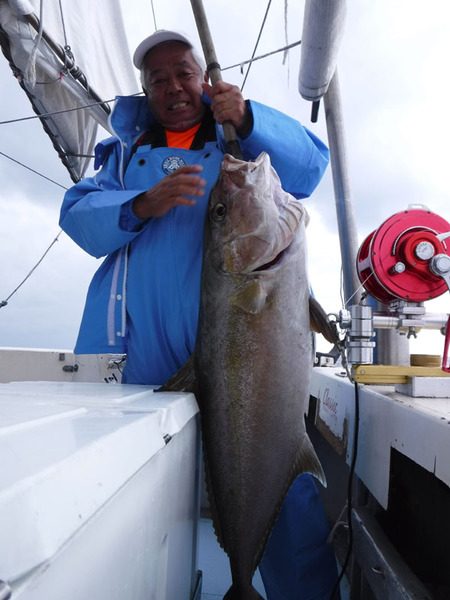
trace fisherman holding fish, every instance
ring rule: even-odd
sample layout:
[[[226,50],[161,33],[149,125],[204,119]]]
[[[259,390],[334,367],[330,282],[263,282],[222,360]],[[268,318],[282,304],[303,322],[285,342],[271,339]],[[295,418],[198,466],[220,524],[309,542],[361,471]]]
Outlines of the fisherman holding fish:
[[[95,153],[96,176],[79,181],[66,193],[61,210],[60,227],[85,251],[96,257],[106,257],[94,277],[89,288],[75,353],[127,353],[127,360],[123,375],[123,383],[161,385],[181,367],[195,350],[200,297],[204,226],[210,193],[218,178],[224,156],[224,145],[221,124],[231,121],[237,132],[244,160],[253,161],[262,151],[267,153],[284,189],[297,199],[308,197],[317,186],[328,163],[328,149],[316,136],[292,118],[257,102],[244,99],[239,88],[222,81],[209,86],[203,61],[187,38],[178,32],[159,30],[143,40],[134,53],[134,63],[141,75],[144,97],[118,97],[110,120],[115,136],[98,143]],[[328,528],[316,487],[308,474],[294,481],[268,543],[260,568],[269,600],[328,600],[336,575],[334,559],[326,543]]]

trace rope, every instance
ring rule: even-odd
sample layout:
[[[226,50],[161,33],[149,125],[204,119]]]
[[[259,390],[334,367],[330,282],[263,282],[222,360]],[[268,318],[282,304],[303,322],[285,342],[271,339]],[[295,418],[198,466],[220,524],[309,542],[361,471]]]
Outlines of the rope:
[[[252,55],[252,59],[254,58],[265,24],[267,18],[271,3],[272,0],[269,0],[262,23]],[[252,62],[250,62],[244,78],[244,80],[241,86],[241,93],[243,90],[252,65]]]
[[[9,295],[6,299],[0,302],[0,308],[5,307],[8,303],[11,297],[17,293],[17,292],[25,283],[31,276],[38,267],[42,262],[53,246],[59,239],[59,238],[62,233],[61,229],[55,238],[35,265],[26,276],[19,284]]]
[[[39,30],[37,35],[31,52],[26,65],[24,72],[24,77],[25,81],[29,84],[31,88],[34,88],[36,84],[36,58],[40,43],[42,39],[43,33],[43,0],[40,0]]]

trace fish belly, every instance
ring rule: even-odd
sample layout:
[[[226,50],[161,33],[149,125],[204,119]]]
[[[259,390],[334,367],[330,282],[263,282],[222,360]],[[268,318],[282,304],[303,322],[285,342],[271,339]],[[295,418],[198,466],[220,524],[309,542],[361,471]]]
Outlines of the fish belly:
[[[296,261],[286,273],[279,273],[279,279],[263,310],[256,314],[250,314],[230,304],[230,299],[236,293],[234,279],[205,268],[203,289],[204,293],[196,360],[208,487],[214,523],[218,539],[230,558],[233,581],[240,585],[248,584],[262,555],[266,541],[290,485],[298,473],[307,470],[319,472],[320,468],[305,430],[304,413],[308,401],[311,364],[311,338],[309,329],[308,288],[302,268],[302,261]]]

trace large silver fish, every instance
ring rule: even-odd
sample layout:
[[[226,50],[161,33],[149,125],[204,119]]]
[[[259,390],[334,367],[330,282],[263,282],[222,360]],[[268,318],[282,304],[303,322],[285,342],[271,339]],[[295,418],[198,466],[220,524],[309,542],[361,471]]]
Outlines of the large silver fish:
[[[296,476],[308,471],[325,483],[323,471],[305,429],[304,415],[309,396],[310,373],[312,365],[309,288],[306,269],[305,228],[307,216],[304,205],[284,191],[266,153],[262,153],[254,162],[245,162],[225,155],[219,179],[210,197],[208,219],[206,226],[199,330],[194,360],[197,383],[197,396],[201,414],[208,488],[214,526],[220,543],[229,557],[233,584],[225,596],[226,600],[248,600],[262,598],[252,586],[252,577],[264,550],[266,542],[287,491]]]

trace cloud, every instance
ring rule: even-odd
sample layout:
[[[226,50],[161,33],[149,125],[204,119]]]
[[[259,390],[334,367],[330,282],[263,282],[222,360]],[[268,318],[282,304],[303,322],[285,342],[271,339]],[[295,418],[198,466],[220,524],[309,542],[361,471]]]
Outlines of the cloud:
[[[8,305],[0,309],[0,346],[23,346],[71,349],[74,344],[87,287],[98,262],[84,253],[63,233],[43,261],[28,280],[9,301]],[[58,209],[49,207],[29,199],[17,191],[0,200],[0,234],[2,252],[0,300],[5,300],[35,265],[58,234]]]
[[[435,0],[428,10],[420,0],[361,0],[348,4],[346,28],[338,63],[349,179],[359,242],[393,213],[403,210],[411,203],[421,203],[450,220],[450,191],[448,186],[447,145],[450,135],[450,119],[444,103],[448,96],[447,59],[450,53],[446,14],[447,0]],[[6,308],[0,310],[0,344],[72,347],[75,338],[89,280],[99,263],[88,256],[63,235],[44,262]],[[0,299],[4,298],[28,271],[58,232],[58,216],[63,190],[0,157],[1,192],[0,197],[0,228],[2,257]],[[341,307],[339,241],[331,170],[328,171],[312,198],[305,201],[312,217],[308,233],[310,251],[310,274],[315,292],[328,311],[334,312]],[[290,51],[288,61],[283,65],[281,54],[253,63],[244,91],[245,95],[284,111],[298,119],[323,139],[327,137],[323,105],[316,125],[310,122],[311,106],[296,92],[300,47]],[[219,0],[206,8],[219,62],[224,66],[250,58],[258,35],[266,6],[254,0],[245,3]],[[3,126],[0,149],[66,186],[72,184],[39,122],[35,121]],[[3,83],[1,120],[33,114],[29,103],[4,60],[0,62],[0,79]],[[170,3],[154,3],[158,27],[181,29],[198,39],[189,2],[175,0]],[[139,9],[130,10],[129,3],[122,2],[131,51],[153,28],[153,17],[149,3],[139,3]],[[285,45],[285,28],[283,3],[272,3],[257,55]],[[288,3],[287,32],[289,43],[301,38],[303,3]],[[244,77],[238,68],[222,74],[229,81],[240,86]],[[446,303],[447,297],[429,304],[433,307]]]

